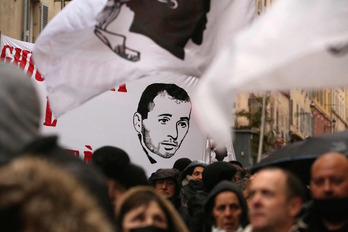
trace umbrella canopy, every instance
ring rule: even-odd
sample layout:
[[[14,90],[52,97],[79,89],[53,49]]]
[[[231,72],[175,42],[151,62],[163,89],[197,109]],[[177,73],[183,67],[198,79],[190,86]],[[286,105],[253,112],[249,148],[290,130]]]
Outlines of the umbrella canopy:
[[[312,164],[317,157],[327,152],[332,151],[336,151],[342,153],[346,156],[348,156],[348,131],[344,131],[320,136],[310,137],[308,139],[291,144],[283,147],[276,151],[272,153],[267,157],[263,159],[257,164],[251,168],[251,172],[254,173],[263,168],[271,166],[275,166],[282,167],[288,169],[297,175],[305,184],[309,184],[310,174],[310,169]]]

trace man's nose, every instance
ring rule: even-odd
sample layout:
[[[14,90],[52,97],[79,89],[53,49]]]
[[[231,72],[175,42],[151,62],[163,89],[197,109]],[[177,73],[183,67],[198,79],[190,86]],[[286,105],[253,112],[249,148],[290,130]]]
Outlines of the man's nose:
[[[197,177],[198,180],[202,180],[202,173],[199,173]]]
[[[166,135],[172,139],[172,140],[176,140],[178,136],[178,132],[177,123],[173,122],[169,123],[168,123],[165,129],[165,131]]]
[[[165,180],[162,184],[161,188],[163,189],[167,189],[167,182]]]
[[[227,206],[224,211],[224,216],[231,216],[232,214],[231,215],[232,211],[230,206]]]
[[[325,180],[324,184],[323,189],[326,195],[331,195],[332,193],[332,184],[330,180]]]
[[[145,221],[145,225],[148,226],[154,225],[154,221],[152,217],[146,217]]]
[[[262,198],[260,194],[254,193],[256,194],[254,194],[251,196],[249,201],[252,207],[259,207],[261,204],[261,200]]]

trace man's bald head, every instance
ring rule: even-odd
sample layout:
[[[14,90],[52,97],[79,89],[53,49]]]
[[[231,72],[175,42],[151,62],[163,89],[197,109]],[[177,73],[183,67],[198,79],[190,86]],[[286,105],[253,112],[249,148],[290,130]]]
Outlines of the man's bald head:
[[[336,152],[329,152],[322,155],[318,158],[314,162],[311,169],[311,177],[310,186],[313,198],[317,199],[334,198],[338,197],[339,198],[348,197],[348,161],[347,157],[340,153]]]

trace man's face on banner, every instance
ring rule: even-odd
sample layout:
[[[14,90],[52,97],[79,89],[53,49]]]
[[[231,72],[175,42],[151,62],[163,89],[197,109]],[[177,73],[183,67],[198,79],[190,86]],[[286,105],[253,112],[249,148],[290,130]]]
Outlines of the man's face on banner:
[[[191,109],[191,103],[189,102],[177,100],[170,96],[166,92],[162,92],[153,99],[153,107],[150,107],[147,119],[142,120],[142,141],[149,151],[164,158],[171,158],[179,148],[188,131]]]

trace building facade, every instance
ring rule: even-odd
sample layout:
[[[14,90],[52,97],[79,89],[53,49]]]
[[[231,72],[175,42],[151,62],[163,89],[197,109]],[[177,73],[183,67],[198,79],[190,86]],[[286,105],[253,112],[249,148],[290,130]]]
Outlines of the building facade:
[[[67,1],[61,0],[0,0],[0,29],[1,33],[5,35],[15,39],[34,43],[40,33],[51,19],[60,11]]]

